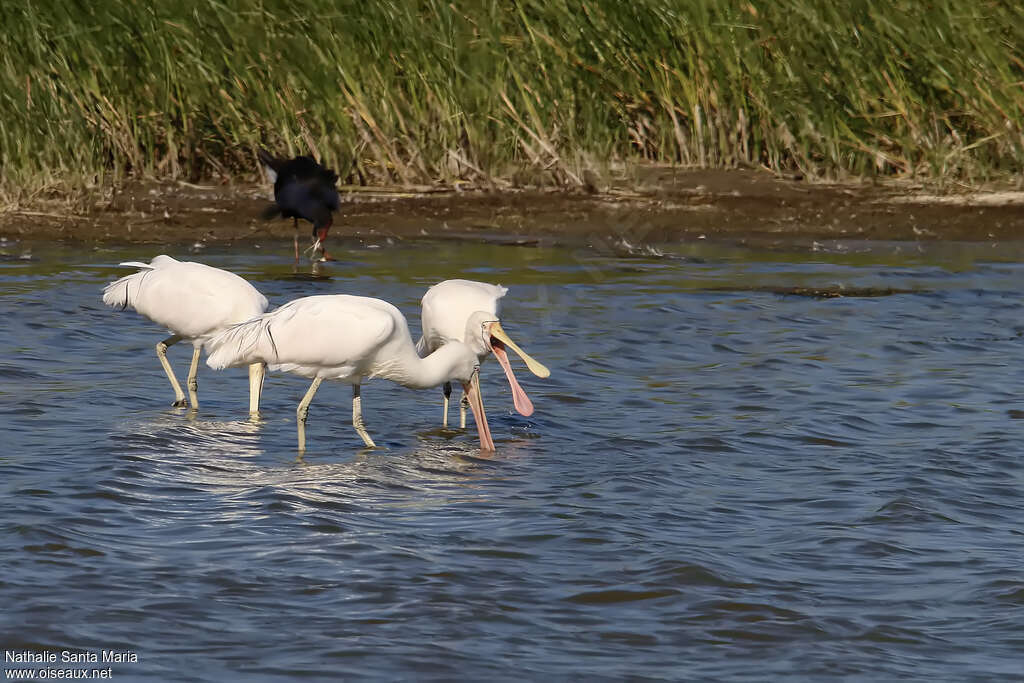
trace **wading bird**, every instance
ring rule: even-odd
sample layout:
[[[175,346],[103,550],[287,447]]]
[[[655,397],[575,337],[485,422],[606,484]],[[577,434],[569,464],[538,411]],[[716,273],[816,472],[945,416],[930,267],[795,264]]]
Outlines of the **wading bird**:
[[[150,263],[126,262],[119,265],[138,268],[139,272],[121,278],[107,285],[102,292],[105,305],[123,309],[131,308],[170,331],[172,335],[156,345],[157,356],[175,392],[174,406],[188,406],[185,396],[166,357],[167,348],[183,340],[193,343],[193,355],[187,382],[192,409],[199,408],[196,377],[202,345],[212,336],[230,326],[262,314],[268,307],[268,300],[248,282],[236,274],[199,263],[179,261],[167,255],[157,255]],[[265,369],[260,363],[249,367],[250,395],[250,413],[258,411]]]
[[[294,242],[296,266],[299,262],[298,218],[312,223],[312,235],[315,240],[311,248],[315,259],[317,250],[321,250],[323,261],[329,258],[323,245],[332,224],[332,212],[339,209],[339,197],[335,184],[339,178],[335,172],[322,166],[309,156],[300,156],[290,160],[277,159],[264,149],[258,149],[258,156],[274,186],[275,204],[267,208],[262,215],[265,220],[277,217],[292,218],[295,229]]]
[[[509,338],[498,321],[499,300],[508,292],[507,288],[497,285],[454,278],[432,286],[421,299],[422,338],[417,342],[416,350],[423,357],[449,343],[460,342],[470,346],[481,363],[492,351],[504,370],[511,389],[516,410],[526,417],[533,413],[533,405],[516,380],[505,351],[506,346],[519,355],[533,374],[542,378],[548,377],[551,371],[528,355]],[[474,329],[472,335],[466,336],[470,331],[466,323],[476,312],[482,312],[492,321],[482,334]],[[443,388],[443,425],[447,427],[451,385],[447,382]],[[465,428],[465,394],[460,404],[460,427]]]
[[[397,308],[383,300],[347,295],[315,295],[294,300],[275,310],[226,330],[208,342],[209,355],[206,364],[215,369],[258,363],[267,364],[271,370],[280,370],[313,379],[312,383],[297,407],[298,449],[305,450],[305,425],[309,405],[323,380],[336,380],[353,386],[352,424],[367,447],[375,446],[364,425],[361,408],[360,388],[362,381],[380,377],[414,389],[430,388],[452,380],[462,381],[478,429],[482,451],[494,451],[493,443],[480,397],[477,354],[464,344],[454,342],[423,358],[417,354],[405,318]],[[489,325],[495,319],[481,312],[464,322],[466,336]]]

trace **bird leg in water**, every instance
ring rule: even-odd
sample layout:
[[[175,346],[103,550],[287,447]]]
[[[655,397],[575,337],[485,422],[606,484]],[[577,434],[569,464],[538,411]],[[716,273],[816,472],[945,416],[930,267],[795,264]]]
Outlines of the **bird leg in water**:
[[[305,424],[308,413],[308,407],[321,383],[323,378],[316,377],[313,381],[297,408],[298,444],[298,450],[301,452],[305,450]]]
[[[462,397],[460,401],[460,428],[465,430],[466,424],[466,420],[467,410],[469,407],[469,399],[466,393],[467,392],[463,392]]]
[[[321,239],[317,238],[303,253],[311,253],[310,259],[314,262],[323,262],[336,260],[327,254],[326,249]],[[319,251],[320,256],[316,257]]]
[[[448,428],[448,422],[449,404],[452,387],[450,382],[446,382],[443,386],[443,411],[442,424],[443,428]]]
[[[327,254],[324,242],[328,233],[326,229],[320,229],[315,235],[314,242],[302,253],[311,253],[310,259],[314,262],[326,262],[336,260]],[[319,258],[317,255],[319,252]]]
[[[197,390],[198,388],[197,375],[198,367],[201,351],[201,347],[197,346],[194,351],[187,380],[187,385],[192,409],[197,410],[199,406]]]
[[[366,430],[361,411],[361,407],[360,384],[353,384],[353,398],[352,405],[353,409],[352,416],[353,425],[367,447],[376,448],[375,444]]]
[[[250,402],[249,411],[252,416],[258,415],[260,399],[266,371],[266,365],[262,363],[254,363],[249,366]]]
[[[298,227],[297,218],[293,217],[294,235],[294,244],[295,264],[296,268],[299,264],[300,255],[299,254],[299,242]]]
[[[172,405],[175,407],[182,407],[187,406],[185,395],[166,357],[166,349],[182,340],[182,337],[175,334],[156,344],[156,351],[159,360],[175,392],[175,401]]]

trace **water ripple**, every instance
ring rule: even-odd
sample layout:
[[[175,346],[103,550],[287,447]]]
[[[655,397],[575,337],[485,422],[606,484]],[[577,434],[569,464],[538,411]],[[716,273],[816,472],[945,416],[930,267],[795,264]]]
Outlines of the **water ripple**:
[[[445,243],[432,248],[361,249],[323,281],[290,280],[275,256],[208,249],[203,258],[245,273],[276,303],[314,292],[344,291],[395,300],[411,315],[424,285],[461,271],[511,287],[502,315],[518,342],[554,369],[549,380],[519,376],[538,409],[529,419],[515,413],[499,367],[488,362],[482,375],[498,453],[480,454],[473,430],[440,429],[437,392],[413,392],[376,381],[364,386],[364,415],[382,450],[359,450],[345,388],[324,384],[308,423],[309,452],[296,454],[294,409],[307,384],[291,377],[268,377],[261,419],[247,419],[245,372],[200,372],[201,411],[168,408],[172,395],[151,349],[163,332],[137,316],[102,309],[96,294],[118,271],[109,264],[151,257],[137,250],[103,254],[106,264],[80,266],[81,253],[40,250],[37,261],[5,263],[0,283],[0,344],[12,351],[0,366],[0,420],[7,443],[0,453],[0,535],[5,648],[39,651],[132,649],[140,662],[114,666],[113,676],[136,680],[446,679],[741,680],[848,677],[863,680],[1007,680],[1016,677],[1024,627],[1024,534],[1018,529],[1024,482],[1016,440],[1022,379],[1019,281],[1024,265],[1008,260],[944,269],[942,258],[859,246],[853,253],[769,258],[707,245],[699,261],[636,254],[625,260],[547,249]],[[815,299],[774,293],[839,285],[867,290],[914,289],[928,293],[859,299]],[[175,347],[168,356],[182,375],[189,353]]]

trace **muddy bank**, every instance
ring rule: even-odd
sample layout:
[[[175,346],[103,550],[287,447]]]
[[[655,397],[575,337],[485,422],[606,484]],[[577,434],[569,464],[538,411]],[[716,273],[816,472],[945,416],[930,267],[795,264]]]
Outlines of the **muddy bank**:
[[[331,234],[334,239],[463,239],[545,244],[655,244],[701,239],[770,245],[827,239],[1000,241],[1024,239],[1024,193],[1012,191],[938,195],[905,183],[827,185],[780,178],[757,171],[683,171],[663,169],[638,180],[585,192],[528,190],[495,192],[446,188],[373,189],[343,188],[343,205]],[[136,184],[94,205],[86,215],[75,215],[45,206],[0,213],[0,236],[12,240],[56,240],[92,243],[223,244],[291,239],[293,232],[290,220],[261,221],[259,215],[268,202],[269,188],[264,185],[194,185],[182,183]],[[308,226],[302,226],[302,240],[306,241]]]

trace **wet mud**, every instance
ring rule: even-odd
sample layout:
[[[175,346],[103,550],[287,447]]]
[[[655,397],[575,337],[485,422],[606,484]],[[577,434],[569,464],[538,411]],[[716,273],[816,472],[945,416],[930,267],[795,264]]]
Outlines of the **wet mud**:
[[[938,194],[921,186],[900,182],[830,184],[812,183],[756,171],[684,171],[661,169],[626,182],[583,190],[463,190],[451,188],[342,188],[343,204],[330,235],[335,240],[354,238],[367,241],[429,239],[473,240],[522,245],[592,245],[613,251],[641,246],[704,239],[765,246],[839,239],[935,241],[954,240],[987,242],[1024,239],[1024,192],[1002,187],[987,192]],[[43,205],[0,212],[0,238],[11,240],[72,241],[119,244],[228,244],[290,239],[295,232],[290,220],[262,221],[260,215],[269,202],[270,186],[250,184],[195,185],[180,183],[137,183],[92,206],[86,213],[72,213]],[[307,224],[298,228],[302,245],[310,240]]]

